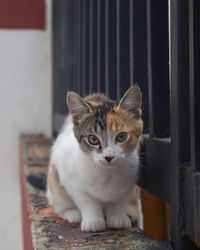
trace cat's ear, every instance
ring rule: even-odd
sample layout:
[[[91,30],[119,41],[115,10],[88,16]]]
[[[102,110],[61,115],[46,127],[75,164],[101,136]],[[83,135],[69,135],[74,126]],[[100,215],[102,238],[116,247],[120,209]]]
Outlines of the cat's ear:
[[[75,117],[79,117],[85,114],[87,114],[92,111],[92,110],[88,104],[77,94],[74,92],[68,92],[67,95],[67,99],[66,99],[68,107],[72,116]]]
[[[118,106],[119,107],[130,114],[131,116],[132,114],[135,119],[139,119],[141,116],[142,97],[142,96],[139,86],[131,86],[126,92],[121,99]]]

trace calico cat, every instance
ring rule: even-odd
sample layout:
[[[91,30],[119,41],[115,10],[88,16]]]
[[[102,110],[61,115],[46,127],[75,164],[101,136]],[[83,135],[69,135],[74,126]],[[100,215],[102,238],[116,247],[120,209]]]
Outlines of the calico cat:
[[[81,230],[94,232],[104,230],[106,227],[111,228],[126,228],[131,227],[131,221],[127,214],[126,207],[128,201],[137,177],[139,162],[139,139],[143,129],[143,123],[141,117],[141,112],[142,96],[139,87],[131,86],[118,103],[111,102],[108,98],[101,94],[94,94],[83,99],[77,94],[71,91],[67,95],[67,102],[70,113],[62,130],[52,147],[51,160],[48,172],[47,187],[47,194],[48,200],[60,217],[66,219],[72,223],[77,223],[81,222]]]

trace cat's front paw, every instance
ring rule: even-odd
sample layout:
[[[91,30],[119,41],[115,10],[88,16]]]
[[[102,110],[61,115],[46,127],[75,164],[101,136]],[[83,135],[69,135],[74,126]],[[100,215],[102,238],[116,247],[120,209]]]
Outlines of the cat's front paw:
[[[125,214],[121,215],[119,215],[109,216],[107,219],[107,227],[110,228],[120,229],[125,228],[130,228],[131,226],[131,219]]]
[[[84,219],[81,224],[81,230],[87,232],[94,232],[101,231],[105,230],[106,226],[104,218],[100,217],[97,217],[89,219]]]
[[[67,220],[71,223],[80,223],[81,221],[81,214],[79,210],[77,209],[70,209],[65,212],[64,213],[62,217],[62,218]]]

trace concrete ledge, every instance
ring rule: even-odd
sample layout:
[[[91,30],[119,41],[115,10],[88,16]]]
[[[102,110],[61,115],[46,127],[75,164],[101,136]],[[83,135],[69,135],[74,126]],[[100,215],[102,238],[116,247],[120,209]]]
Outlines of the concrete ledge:
[[[49,160],[51,141],[43,136],[29,136],[20,136],[21,178],[21,183],[22,201],[24,248],[25,250],[38,249],[126,249],[149,250],[158,249],[171,249],[169,242],[161,242],[152,238],[145,236],[144,232],[135,227],[128,230],[107,230],[103,232],[93,233],[85,233],[80,230],[80,225],[68,223],[68,221],[60,219],[54,212],[53,208],[48,205],[45,195],[45,192],[33,187],[25,181],[28,174],[44,175],[46,173]]]

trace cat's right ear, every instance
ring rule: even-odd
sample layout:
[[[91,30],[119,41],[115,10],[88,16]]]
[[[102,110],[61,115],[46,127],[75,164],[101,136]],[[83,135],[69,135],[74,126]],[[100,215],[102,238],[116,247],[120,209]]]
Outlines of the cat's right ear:
[[[88,104],[77,94],[74,92],[69,92],[67,93],[67,97],[66,99],[68,107],[73,118],[74,117],[79,117],[92,111],[92,110]]]

